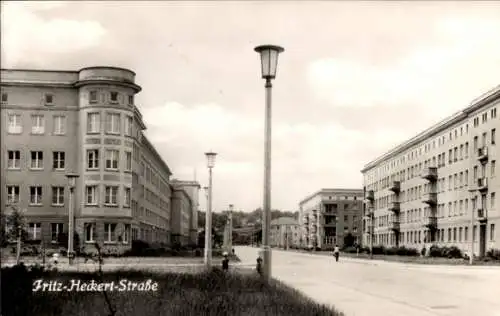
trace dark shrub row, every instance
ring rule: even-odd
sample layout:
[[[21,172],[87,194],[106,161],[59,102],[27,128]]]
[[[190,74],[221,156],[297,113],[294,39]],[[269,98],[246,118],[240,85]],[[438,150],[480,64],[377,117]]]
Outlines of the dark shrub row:
[[[491,249],[487,251],[486,256],[491,259],[496,260],[500,260],[500,249]]]
[[[448,247],[446,246],[440,247],[436,245],[432,245],[429,250],[429,256],[431,257],[450,258],[464,258],[464,254],[462,252],[458,247],[454,246]]]
[[[373,255],[388,255],[411,256],[418,256],[419,254],[418,250],[414,248],[410,248],[402,246],[400,247],[389,247],[387,248],[383,246],[373,246]],[[346,247],[343,251],[347,253],[357,253],[357,249],[354,247]],[[362,247],[359,249],[359,253],[363,253],[368,254],[370,253],[370,247]]]

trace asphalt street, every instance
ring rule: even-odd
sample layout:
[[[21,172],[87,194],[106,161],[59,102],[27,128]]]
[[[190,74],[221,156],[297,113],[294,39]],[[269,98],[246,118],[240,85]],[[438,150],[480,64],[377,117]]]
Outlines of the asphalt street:
[[[278,250],[272,249],[272,276],[297,289],[319,302],[333,305],[348,316],[381,315],[387,316],[396,315],[415,316],[438,315],[468,316],[472,315],[491,316],[500,316],[500,267],[426,265],[408,264],[341,257],[338,263],[332,257]],[[250,247],[236,247],[236,253],[245,264],[255,263],[259,249]]]

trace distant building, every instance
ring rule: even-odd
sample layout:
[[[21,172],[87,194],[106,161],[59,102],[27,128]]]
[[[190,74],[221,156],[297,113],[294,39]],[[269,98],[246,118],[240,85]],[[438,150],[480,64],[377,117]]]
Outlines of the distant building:
[[[183,181],[175,179],[171,179],[171,183],[174,187],[181,188],[186,192],[189,197],[191,201],[191,210],[189,216],[189,243],[193,244],[197,243],[198,239],[198,221],[199,199],[199,193],[201,188],[200,184],[196,181]]]
[[[280,217],[280,218],[272,220],[270,224],[271,231],[270,238],[270,245],[273,247],[278,247],[287,249],[290,248],[298,247],[300,238],[299,231],[299,225],[296,219],[292,217]]]
[[[474,241],[474,254],[484,256],[488,249],[499,248],[500,235],[498,228],[500,224],[500,208],[496,196],[500,190],[500,169],[496,164],[500,156],[497,133],[500,127],[500,85],[475,100],[467,107],[401,144],[365,166],[362,171],[366,199],[365,228],[364,240],[367,245],[372,241],[374,245],[393,246],[404,246],[418,248],[435,244],[442,246],[455,246],[466,252],[470,252],[470,243]]]
[[[191,230],[190,232],[193,206],[191,205],[193,204],[191,199],[187,192],[181,187],[173,185],[172,188],[172,210],[171,217],[172,227],[171,225],[172,233],[172,243],[178,243],[181,245],[188,245],[191,241]]]
[[[351,235],[356,243],[361,243],[362,229],[363,189],[323,189],[307,197],[299,203],[299,222],[301,233],[301,238],[300,242],[303,247],[314,248],[319,248],[324,250],[334,248],[336,244],[340,247],[344,246],[344,241],[346,236]]]

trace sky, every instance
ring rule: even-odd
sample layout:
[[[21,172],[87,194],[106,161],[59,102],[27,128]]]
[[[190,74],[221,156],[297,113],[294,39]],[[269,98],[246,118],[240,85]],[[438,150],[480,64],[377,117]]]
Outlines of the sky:
[[[211,150],[218,153],[213,173],[213,210],[220,211],[233,203],[236,210],[251,211],[262,206],[264,175],[264,82],[260,73],[260,56],[252,49],[260,44],[276,44],[286,49],[279,57],[277,76],[273,82],[272,135],[272,209],[297,211],[299,201],[322,188],[362,188],[362,167],[402,142],[468,105],[474,99],[500,83],[500,2],[492,1],[415,1],[409,2],[387,1],[268,1],[138,2],[128,1],[34,2],[2,1],[1,20],[1,68],[23,68],[76,70],[88,66],[107,65],[129,68],[137,73],[136,82],[144,88],[135,99],[148,128],[146,134],[173,172],[173,178],[199,181],[203,187],[209,182],[204,152]],[[205,210],[204,194],[200,194],[200,209]]]

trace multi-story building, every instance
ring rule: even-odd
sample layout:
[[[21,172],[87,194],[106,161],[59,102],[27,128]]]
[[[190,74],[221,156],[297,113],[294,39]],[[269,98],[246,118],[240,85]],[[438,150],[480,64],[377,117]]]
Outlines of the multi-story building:
[[[337,245],[343,247],[346,236],[352,236],[355,243],[360,243],[362,235],[362,221],[363,189],[323,189],[305,198],[299,204],[299,224],[301,228],[301,245],[305,247],[324,250],[333,248]]]
[[[72,172],[79,174],[74,191],[75,228],[81,244],[89,246],[96,242],[102,242],[106,248],[114,248],[120,251],[130,248],[132,239],[139,239],[154,243],[170,243],[171,189],[169,183],[172,172],[143,133],[146,127],[133,98],[142,88],[135,83],[135,73],[129,70],[115,67],[89,67],[76,71],[1,69],[1,117],[2,121],[1,196],[2,213],[6,205],[17,205],[27,219],[30,238],[35,240],[56,241],[60,233],[68,231],[68,188],[66,174]]]
[[[193,204],[191,199],[187,192],[180,186],[172,185],[172,190],[173,194],[172,199],[172,242],[179,244],[183,246],[189,244],[190,242],[191,231],[190,231],[193,206],[191,205]]]
[[[496,133],[500,126],[500,118],[497,113],[500,106],[500,86],[475,100],[466,108],[421,133],[368,164],[362,169],[366,201],[363,238],[366,244],[393,246],[401,245],[419,248],[432,244],[456,246],[470,253],[470,245],[474,244],[474,254],[483,256],[488,248],[498,247],[500,236],[495,229],[500,223],[500,209],[496,200],[496,195],[500,188],[500,172],[496,165],[499,154]]]
[[[270,245],[273,247],[277,247],[286,249],[298,247],[300,239],[299,233],[300,231],[298,222],[295,218],[291,217],[281,217],[271,221],[270,226]]]
[[[188,195],[191,201],[192,210],[189,214],[190,217],[189,222],[189,244],[196,244],[198,241],[198,221],[199,199],[199,193],[201,188],[200,184],[196,181],[192,181],[186,180],[183,181],[175,179],[171,180],[172,185],[182,188]]]

